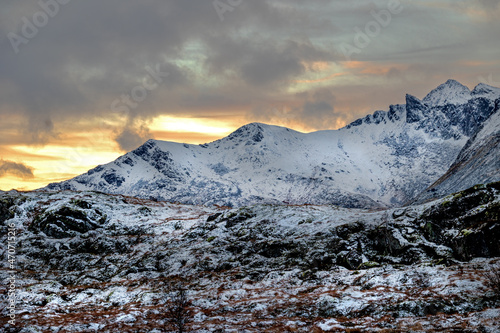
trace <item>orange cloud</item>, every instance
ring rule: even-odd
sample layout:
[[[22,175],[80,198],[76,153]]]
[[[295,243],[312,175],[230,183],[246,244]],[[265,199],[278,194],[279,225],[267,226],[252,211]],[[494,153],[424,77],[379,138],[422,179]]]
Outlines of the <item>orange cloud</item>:
[[[396,69],[401,70],[405,70],[408,66],[408,65],[393,63],[386,64],[377,62],[359,61],[351,61],[344,64],[344,68],[345,67],[350,70],[351,74],[358,74],[375,75],[375,76],[388,74],[390,71]]]
[[[475,67],[482,66],[491,66],[499,63],[500,61],[497,60],[493,61],[477,61],[469,60],[465,60],[457,63],[458,65],[465,66]]]
[[[296,83],[315,83],[328,81],[333,79],[334,78],[346,75],[348,73],[336,73],[329,75],[326,77],[321,78],[317,79],[311,79],[295,80]]]

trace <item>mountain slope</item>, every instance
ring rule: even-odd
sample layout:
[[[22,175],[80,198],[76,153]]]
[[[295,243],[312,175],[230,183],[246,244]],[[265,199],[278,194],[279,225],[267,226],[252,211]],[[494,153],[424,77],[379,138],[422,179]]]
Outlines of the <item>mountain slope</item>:
[[[500,181],[500,99],[497,104],[495,113],[490,117],[484,125],[467,143],[459,154],[457,158],[448,171],[415,200],[417,202],[422,202],[434,198],[438,198],[470,187],[474,185]]]
[[[405,105],[391,105],[388,111],[379,111],[358,120],[339,130],[328,130],[305,134],[281,127],[254,123],[242,127],[225,138],[204,145],[191,145],[152,140],[112,162],[94,169],[69,181],[49,185],[47,189],[91,190],[193,204],[240,206],[258,203],[334,204],[346,207],[375,207],[399,205],[415,197],[445,172],[456,158],[462,147],[490,115],[495,107],[494,99],[500,97],[500,90],[481,84],[472,91],[452,79],[434,90],[422,100],[407,94]]]

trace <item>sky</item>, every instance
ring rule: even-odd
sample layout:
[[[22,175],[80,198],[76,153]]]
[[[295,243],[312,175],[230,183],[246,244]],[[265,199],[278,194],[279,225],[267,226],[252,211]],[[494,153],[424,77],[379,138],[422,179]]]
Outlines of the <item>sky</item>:
[[[318,0],[29,0],[0,0],[0,190],[29,190],[74,177],[100,164],[104,164],[137,147],[150,138],[196,144],[214,141],[253,121],[289,127],[304,132],[339,128],[360,117],[378,110],[387,110],[390,104],[404,103],[406,93],[422,98],[431,90],[448,79],[455,79],[472,88],[481,82],[500,87],[500,20],[500,0],[376,0],[370,1]]]

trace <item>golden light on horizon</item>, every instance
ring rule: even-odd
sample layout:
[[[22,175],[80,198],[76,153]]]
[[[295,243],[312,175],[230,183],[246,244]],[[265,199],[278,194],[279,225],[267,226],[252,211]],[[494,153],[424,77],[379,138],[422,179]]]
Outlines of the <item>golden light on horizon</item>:
[[[50,183],[66,180],[81,174],[98,165],[110,162],[122,154],[116,150],[116,144],[113,144],[110,139],[109,145],[92,145],[88,142],[84,142],[79,146],[66,146],[59,144],[48,144],[42,147],[38,147],[23,145],[13,145],[9,147],[11,154],[3,157],[6,160],[11,160],[21,162],[16,156],[23,156],[22,162],[33,169],[34,178],[22,178],[7,174],[0,178],[0,190],[18,189],[23,190],[31,190],[45,186]]]
[[[67,127],[73,131],[64,133],[59,138],[54,139],[42,146],[36,146],[25,144],[13,144],[3,146],[1,159],[21,163],[33,169],[33,177],[21,177],[7,173],[0,177],[0,190],[31,190],[43,187],[52,182],[64,181],[86,172],[98,165],[109,163],[125,153],[121,151],[114,139],[115,134],[111,128],[89,131],[85,131],[86,127],[81,124],[73,124]],[[224,137],[241,125],[225,121],[203,118],[160,116],[152,120],[149,127],[150,133],[157,139],[196,144],[209,142]],[[91,121],[88,126],[93,127]]]
[[[218,136],[222,137],[227,135],[234,131],[234,126],[230,125],[226,122],[205,118],[195,118],[181,117],[165,116],[161,115],[153,119],[149,127],[150,131],[157,132],[196,133],[212,137],[214,136]]]

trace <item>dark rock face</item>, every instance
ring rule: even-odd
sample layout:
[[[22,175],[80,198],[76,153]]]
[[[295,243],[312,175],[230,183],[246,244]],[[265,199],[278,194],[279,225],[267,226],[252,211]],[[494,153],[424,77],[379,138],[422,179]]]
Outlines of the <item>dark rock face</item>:
[[[228,139],[233,140],[238,140],[245,139],[249,137],[253,140],[253,141],[258,142],[262,141],[263,137],[263,127],[258,123],[253,123],[243,126],[232,133],[228,136]]]
[[[440,262],[451,263],[461,260],[467,261],[476,257],[493,257],[499,255],[499,205],[495,198],[500,191],[500,183],[494,183],[487,186],[472,188],[431,206],[420,215],[410,207],[394,211],[391,216],[381,214],[380,223],[367,225],[361,222],[354,222],[333,227],[327,232],[298,238],[285,238],[281,236],[284,232],[277,228],[269,220],[255,221],[259,214],[255,209],[245,209],[212,216],[207,221],[210,230],[221,224],[227,229],[227,234],[217,238],[217,245],[234,255],[239,268],[251,263],[252,270],[266,265],[285,270],[295,267],[312,270],[328,269],[336,265],[351,269],[363,269],[386,263],[395,264],[413,264],[423,261],[435,260]],[[201,251],[211,251],[207,248]]]
[[[98,210],[81,209],[82,207],[77,208],[75,207],[65,206],[53,211],[48,210],[36,217],[31,224],[29,228],[32,232],[44,232],[47,236],[55,238],[63,238],[72,237],[93,230],[100,228],[106,223],[107,217]],[[86,205],[80,202],[79,206]]]
[[[407,94],[406,97],[406,122],[409,123],[414,123],[424,119],[425,115],[425,111],[426,112],[428,108],[417,98],[411,95]]]
[[[132,153],[144,159],[149,160],[149,152],[150,150],[155,148],[155,144],[153,140],[149,140],[141,146],[134,150]]]
[[[139,157],[143,160],[151,164],[158,171],[164,176],[172,180],[177,181],[182,181],[183,179],[182,175],[176,169],[175,164],[173,160],[170,152],[161,150],[155,143],[153,140],[149,140],[143,145],[131,153]]]
[[[455,194],[438,205],[434,205],[423,213],[420,219],[424,225],[424,235],[429,241],[441,243],[453,249],[455,258],[459,260],[469,260],[475,257],[491,257],[500,255],[500,244],[498,240],[500,236],[500,206],[498,202],[493,202],[500,189],[500,183],[493,183],[486,186],[477,186]],[[457,230],[450,234],[449,230]]]
[[[459,260],[469,260],[476,257],[494,257],[500,255],[500,247],[499,243],[500,235],[500,226],[498,217],[495,219],[489,219],[479,223],[473,228],[463,230],[457,238],[449,242],[450,245],[454,250]],[[497,213],[500,209],[500,204],[495,207]]]
[[[481,126],[495,111],[495,101],[481,97],[470,99],[467,103],[458,105],[450,104],[439,106],[428,106],[413,96],[407,94],[406,115],[406,123],[418,123],[416,127],[436,136],[445,139],[454,138],[458,139],[462,136],[471,137]]]
[[[7,198],[0,198],[0,224],[3,224],[3,222],[14,217],[14,212],[10,209],[14,204],[14,199],[9,197],[5,197]]]
[[[467,104],[463,106],[463,111],[458,115],[456,114],[458,110],[451,110],[451,108],[445,109],[445,113],[449,118],[451,120],[450,124],[459,126],[463,133],[467,136],[472,136],[481,126],[485,120],[489,118],[491,114],[495,111],[495,101],[484,98],[475,98],[470,100]],[[451,111],[448,115],[446,112],[447,110]]]
[[[416,203],[421,203],[433,198],[438,198],[459,191],[464,190],[476,184],[482,184],[500,181],[500,100],[498,100],[492,115],[487,120],[484,127],[480,128],[468,141],[460,152],[448,171],[437,180],[428,188],[423,193],[419,194],[413,202]]]
[[[106,172],[100,177],[103,178],[108,184],[113,185],[119,187],[125,180],[124,178],[116,175],[115,172],[117,171],[113,170],[108,171],[110,172]]]
[[[243,210],[228,215],[223,217],[222,221],[226,222],[225,223],[225,228],[230,228],[250,218],[252,218],[256,216],[256,214],[247,209],[243,209]]]

